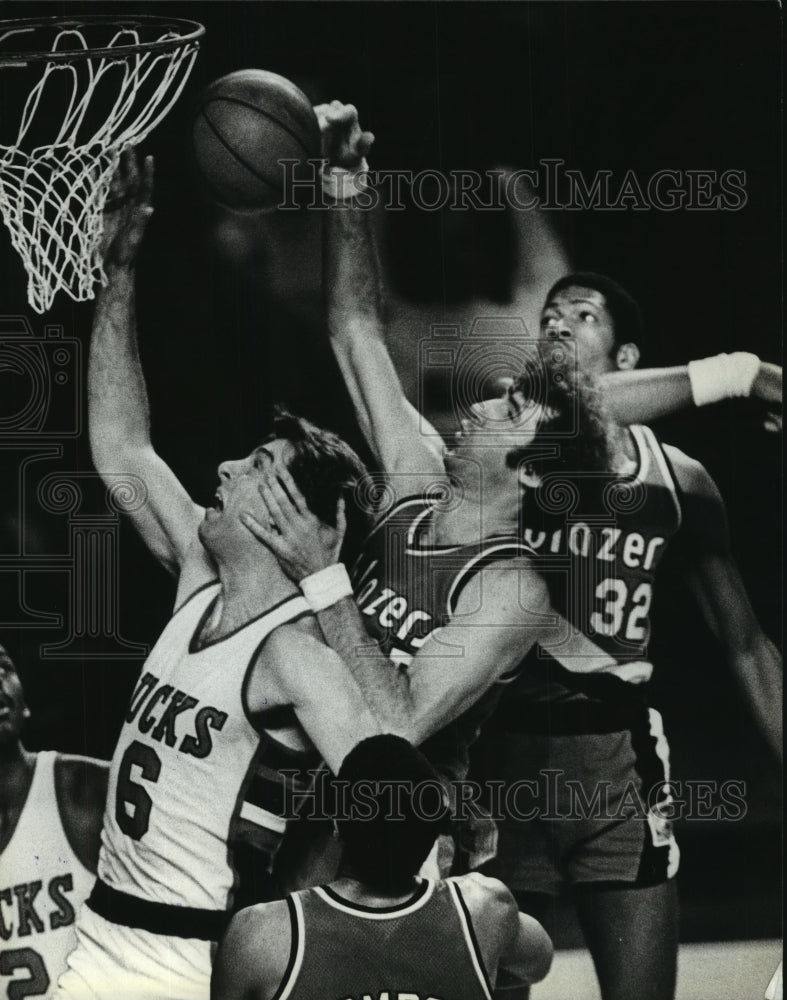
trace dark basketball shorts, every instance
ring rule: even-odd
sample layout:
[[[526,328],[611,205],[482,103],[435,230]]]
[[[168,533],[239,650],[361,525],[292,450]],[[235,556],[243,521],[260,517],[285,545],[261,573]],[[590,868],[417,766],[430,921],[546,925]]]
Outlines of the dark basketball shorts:
[[[678,870],[679,850],[672,831],[669,750],[658,711],[644,708],[636,725],[622,731],[557,735],[504,731],[499,734],[499,756],[494,778],[503,781],[499,795],[497,856],[482,867],[484,872],[499,878],[513,890],[557,894],[562,885],[592,882],[620,882],[643,886],[659,884],[673,877]]]

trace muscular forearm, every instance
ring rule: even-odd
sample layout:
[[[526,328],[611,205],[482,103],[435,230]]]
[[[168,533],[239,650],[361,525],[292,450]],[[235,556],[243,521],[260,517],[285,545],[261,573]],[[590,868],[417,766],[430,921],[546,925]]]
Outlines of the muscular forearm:
[[[383,311],[379,263],[372,228],[371,213],[350,204],[334,207],[326,213],[325,228],[324,283],[328,324],[332,341],[336,343],[347,343],[360,332],[366,340],[372,336],[384,340]]]
[[[89,353],[88,385],[90,442],[94,461],[99,472],[117,462],[118,448],[133,448],[147,445],[150,441],[148,401],[137,345],[134,281],[134,268],[108,266],[107,271],[108,283],[99,293],[94,320]]]
[[[759,633],[747,647],[734,653],[731,658],[733,669],[752,709],[761,731],[776,755],[781,761],[782,755],[782,672],[781,657],[773,644],[763,633]]]
[[[703,405],[724,399],[752,395],[769,404],[781,404],[782,373],[779,366],[760,361],[756,356],[743,352],[730,355],[721,355],[693,362],[687,366],[609,372],[603,376],[601,382],[607,404],[614,419],[623,424],[651,421],[690,407]]]
[[[692,406],[693,401],[688,367],[680,367],[612,372],[603,376],[602,385],[605,399],[614,419],[620,424],[645,423]]]
[[[346,597],[318,613],[317,618],[327,643],[339,654],[352,673],[367,703],[385,731],[400,735],[413,741],[416,735],[413,729],[414,711],[407,675],[391,661],[367,633],[360,613],[352,597]]]

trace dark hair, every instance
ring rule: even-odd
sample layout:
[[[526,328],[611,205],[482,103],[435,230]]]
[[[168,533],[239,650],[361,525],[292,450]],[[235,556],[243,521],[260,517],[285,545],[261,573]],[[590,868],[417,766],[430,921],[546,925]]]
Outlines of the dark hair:
[[[642,352],[646,349],[644,324],[640,308],[629,292],[611,278],[594,272],[587,271],[568,274],[557,281],[552,287],[545,300],[548,304],[553,296],[569,287],[584,287],[593,289],[602,294],[606,301],[606,307],[612,319],[614,339],[610,354],[614,354],[620,345],[630,343],[636,344]]]
[[[416,875],[430,852],[439,833],[449,830],[450,824],[446,793],[435,770],[424,755],[403,738],[388,734],[367,738],[355,746],[345,758],[337,776],[337,788],[346,783],[347,795],[342,797],[343,806],[338,811],[337,828],[343,844],[342,870],[369,886],[384,891],[394,889]],[[353,788],[358,790],[358,801],[366,808],[353,815]]]
[[[529,362],[514,382],[513,390],[544,407],[544,411],[532,441],[524,447],[512,449],[505,455],[508,468],[516,468],[524,462],[531,462],[542,475],[548,472],[582,473],[609,472],[612,463],[609,433],[610,421],[596,383],[581,373],[567,372],[555,377],[548,368],[535,361]]]
[[[355,451],[333,432],[318,427],[306,419],[290,413],[278,406],[274,411],[273,432],[266,440],[283,439],[291,444],[295,453],[288,465],[290,473],[303,494],[309,508],[321,521],[332,526],[336,525],[336,510],[339,497],[344,496],[347,502],[348,521],[352,513],[352,495],[358,481],[367,475],[366,467]]]

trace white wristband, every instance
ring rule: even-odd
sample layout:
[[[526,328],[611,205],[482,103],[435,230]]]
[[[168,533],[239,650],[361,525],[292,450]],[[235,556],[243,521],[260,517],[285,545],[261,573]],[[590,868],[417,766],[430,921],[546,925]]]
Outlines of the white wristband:
[[[688,371],[693,401],[696,406],[702,406],[729,398],[749,396],[760,367],[760,359],[754,354],[747,352],[736,352],[730,355],[724,354],[688,363]]]
[[[304,578],[299,584],[302,592],[311,609],[315,614],[344,598],[352,595],[353,591],[349,576],[343,563],[337,563],[329,566]]]
[[[352,170],[339,167],[329,167],[323,170],[322,175],[323,192],[332,199],[339,202],[346,201],[367,190],[369,169],[367,161],[364,157],[358,167]]]

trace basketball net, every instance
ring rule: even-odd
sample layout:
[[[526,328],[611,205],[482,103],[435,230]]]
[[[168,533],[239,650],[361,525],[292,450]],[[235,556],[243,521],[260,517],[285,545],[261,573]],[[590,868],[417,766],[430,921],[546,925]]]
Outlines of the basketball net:
[[[186,83],[199,48],[192,40],[167,51],[146,51],[135,29],[123,28],[112,37],[105,49],[119,48],[118,53],[92,57],[83,33],[73,27],[58,33],[51,48],[53,53],[66,47],[75,54],[74,62],[46,62],[41,78],[27,98],[17,139],[12,146],[0,145],[0,208],[14,246],[22,258],[28,277],[28,302],[38,314],[49,310],[56,292],[61,289],[78,302],[94,298],[94,284],[105,281],[99,250],[103,229],[103,210],[111,181],[122,149],[140,142],[169,112]],[[54,141],[25,151],[24,147],[48,82],[65,88],[67,111]],[[97,91],[110,73],[113,97],[109,113],[97,127],[85,128]],[[179,35],[167,31],[157,41],[181,40]],[[0,35],[0,44],[12,32]]]

